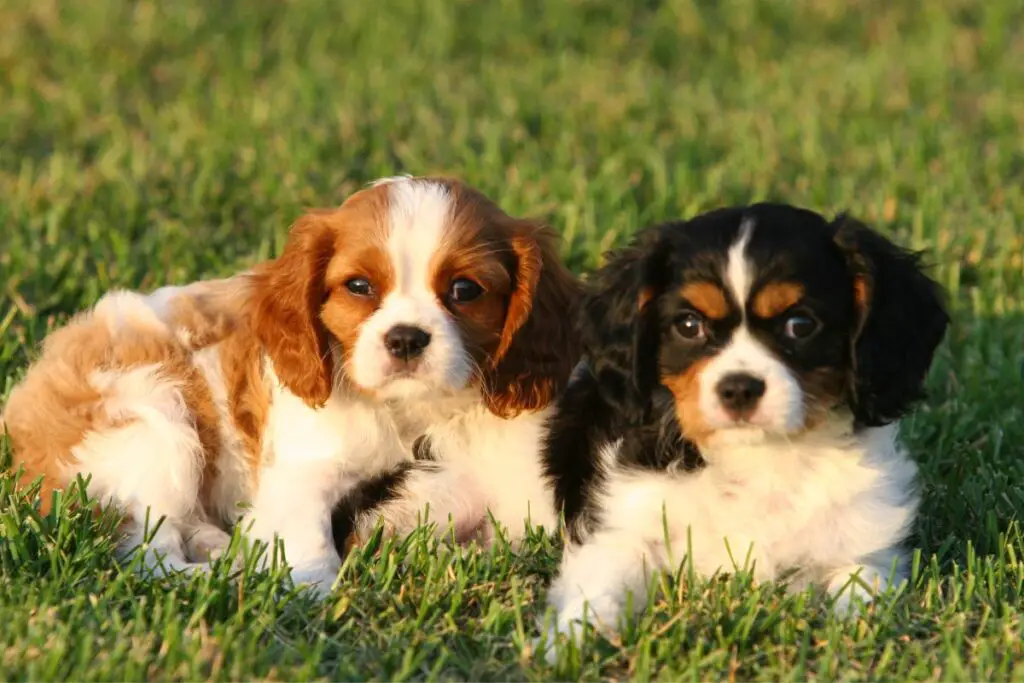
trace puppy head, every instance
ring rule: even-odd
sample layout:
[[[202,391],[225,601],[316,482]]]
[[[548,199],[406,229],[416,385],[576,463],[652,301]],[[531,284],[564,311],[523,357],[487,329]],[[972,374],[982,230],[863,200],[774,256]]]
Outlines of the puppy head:
[[[659,382],[673,394],[683,434],[701,445],[722,438],[756,439],[794,435],[812,428],[836,408],[849,409],[860,424],[881,425],[899,418],[920,395],[923,380],[948,323],[937,285],[921,272],[917,258],[862,224],[842,216],[831,224],[815,213],[787,206],[762,204],[745,208],[717,210],[684,223],[669,224],[647,231],[634,246],[615,257],[597,278],[597,289],[584,303],[587,349],[607,394],[617,396],[624,409],[639,417],[649,406],[650,395]]]
[[[322,405],[341,383],[383,400],[427,399],[456,393],[476,384],[491,411],[504,417],[545,406],[565,381],[575,359],[574,336],[562,320],[576,306],[577,286],[558,258],[556,236],[538,223],[509,217],[479,192],[457,181],[419,178],[385,179],[351,197],[339,209],[310,212],[294,225],[282,257],[258,270],[254,276],[255,330],[283,384],[312,405]]]

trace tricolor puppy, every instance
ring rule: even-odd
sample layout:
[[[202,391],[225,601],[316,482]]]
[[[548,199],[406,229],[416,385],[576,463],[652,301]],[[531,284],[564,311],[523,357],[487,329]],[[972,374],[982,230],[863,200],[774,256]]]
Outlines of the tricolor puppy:
[[[561,633],[583,618],[600,627],[615,628],[631,591],[635,605],[643,606],[650,571],[674,570],[687,558],[702,576],[748,567],[759,580],[789,579],[791,585],[819,584],[836,594],[849,585],[868,595],[902,572],[901,544],[912,527],[918,502],[914,464],[897,443],[896,422],[922,394],[922,383],[948,323],[938,286],[921,271],[917,257],[845,215],[830,222],[814,212],[783,205],[762,204],[719,210],[645,231],[598,272],[581,308],[584,355],[590,372],[567,388],[547,446],[547,467],[572,538],[550,595]],[[839,595],[845,603],[854,588]]]
[[[127,512],[125,550],[141,544],[145,521],[165,520],[144,551],[148,567],[190,571],[221,550],[228,539],[223,529],[239,520],[259,540],[281,539],[295,580],[329,588],[340,564],[331,533],[331,508],[356,482],[412,459],[412,446],[423,434],[443,434],[487,462],[502,463],[538,435],[539,412],[566,381],[574,345],[559,317],[574,305],[575,284],[558,260],[555,235],[538,223],[512,218],[475,190],[452,180],[402,178],[383,180],[349,198],[340,208],[310,212],[294,224],[282,256],[231,279],[161,289],[149,295],[115,291],[46,340],[41,357],[10,397],[4,416],[16,459],[28,480],[43,475],[45,508],[50,490],[66,486],[78,473],[90,477],[90,494]]]

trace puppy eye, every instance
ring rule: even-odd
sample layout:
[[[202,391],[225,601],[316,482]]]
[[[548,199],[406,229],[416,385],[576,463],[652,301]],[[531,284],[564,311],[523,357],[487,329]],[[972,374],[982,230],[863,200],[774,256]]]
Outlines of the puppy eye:
[[[791,316],[785,320],[784,327],[784,334],[789,338],[795,340],[801,340],[806,339],[813,335],[818,330],[819,326],[818,322],[812,318],[806,315],[797,314]]]
[[[370,296],[373,292],[372,286],[368,279],[359,277],[349,279],[345,282],[345,286],[348,290],[348,291],[357,296]]]
[[[453,281],[449,288],[448,296],[449,300],[455,303],[468,303],[478,298],[483,292],[483,288],[477,283],[469,279],[461,278]]]
[[[676,325],[676,328],[681,337],[690,341],[700,341],[706,339],[707,335],[707,327],[704,319],[694,313],[688,313],[683,316]]]

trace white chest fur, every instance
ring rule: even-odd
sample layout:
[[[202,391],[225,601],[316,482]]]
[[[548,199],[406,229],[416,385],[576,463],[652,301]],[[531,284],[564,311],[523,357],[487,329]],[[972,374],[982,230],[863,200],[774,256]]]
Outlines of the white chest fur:
[[[780,571],[797,567],[819,567],[826,571],[888,550],[906,535],[916,513],[917,499],[913,489],[916,467],[897,446],[894,426],[853,432],[845,425],[832,425],[794,440],[719,444],[705,451],[708,467],[696,473],[651,473],[614,469],[602,501],[604,527],[631,531],[655,542],[665,538],[666,523],[671,557],[681,559],[689,547],[695,568],[703,574],[732,570],[753,561],[755,575],[773,579]]]
[[[612,629],[626,604],[643,605],[650,570],[676,569],[687,556],[696,572],[703,575],[747,569],[763,580],[781,578],[787,569],[798,573],[786,576],[795,587],[810,581],[821,584],[837,595],[837,606],[848,605],[852,596],[885,588],[900,555],[898,547],[911,526],[918,502],[913,483],[917,469],[896,444],[894,426],[853,432],[849,421],[832,423],[789,441],[743,441],[743,435],[701,450],[709,464],[698,473],[636,471],[608,463],[609,475],[599,500],[599,528],[581,544],[567,547],[560,574],[551,588],[550,599],[559,614],[554,629],[565,632],[588,612],[592,623]]]
[[[382,517],[389,527],[400,533],[408,533],[424,520],[435,522],[442,531],[451,523],[460,541],[475,539],[485,542],[491,539],[491,517],[507,532],[510,541],[515,542],[523,537],[527,522],[553,531],[557,524],[552,494],[542,473],[541,452],[549,410],[522,414],[510,419],[502,419],[492,414],[478,401],[424,427],[422,432],[430,439],[431,454],[437,467],[413,470],[404,484],[402,493],[361,523],[361,532],[368,532],[378,517]],[[399,423],[409,422],[410,416],[399,415]]]

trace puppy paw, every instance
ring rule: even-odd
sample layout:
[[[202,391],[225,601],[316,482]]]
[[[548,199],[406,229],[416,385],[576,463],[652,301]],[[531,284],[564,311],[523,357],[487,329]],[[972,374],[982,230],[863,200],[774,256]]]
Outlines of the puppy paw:
[[[549,665],[555,665],[558,661],[560,653],[572,647],[578,650],[581,644],[583,631],[587,627],[580,621],[575,620],[569,621],[561,620],[552,625],[539,624],[542,635],[536,637],[530,642],[534,651],[540,654]]]
[[[546,663],[553,666],[557,663],[559,653],[566,645],[559,640],[560,633],[556,627],[550,627],[546,633],[533,639],[531,643],[533,650],[541,655]]]
[[[494,541],[493,527],[488,516],[484,516],[460,521],[454,524],[454,538],[456,545],[467,546],[474,543],[483,548],[489,547]]]
[[[864,603],[863,598],[859,595],[854,595],[853,591],[848,589],[838,594],[831,596],[830,608],[832,613],[841,620],[847,620],[855,618],[860,613],[860,608]]]
[[[853,566],[841,570],[835,573],[829,582],[827,588],[832,597],[832,610],[834,614],[842,618],[851,618],[859,615],[863,607],[871,603],[877,596],[888,588],[888,582],[880,570],[871,567]]]
[[[214,526],[204,526],[195,530],[185,541],[186,554],[191,562],[211,562],[221,557],[230,545],[231,536],[224,531]]]
[[[295,586],[308,588],[313,595],[319,599],[326,598],[331,592],[338,575],[341,566],[332,563],[327,565],[318,565],[293,568],[290,573],[292,582]]]

